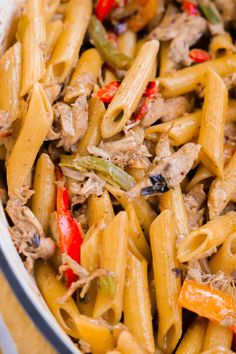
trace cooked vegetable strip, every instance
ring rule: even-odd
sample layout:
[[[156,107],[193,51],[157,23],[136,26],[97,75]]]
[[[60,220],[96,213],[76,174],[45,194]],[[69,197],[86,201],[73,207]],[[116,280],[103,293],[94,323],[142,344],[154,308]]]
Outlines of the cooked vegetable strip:
[[[234,298],[229,295],[218,290],[210,286],[190,280],[185,280],[180,293],[179,300],[179,305],[191,311],[196,313],[200,316],[208,318],[208,319],[219,323],[227,327],[236,332],[236,303]]]
[[[220,20],[217,15],[210,6],[205,6],[207,5],[200,4],[199,7],[202,12],[209,22],[213,24],[217,24],[221,21]]]
[[[57,184],[57,222],[58,232],[60,239],[60,245],[61,253],[69,255],[72,259],[80,263],[80,250],[82,242],[82,235],[81,228],[78,224],[73,217],[71,212],[69,209],[69,197],[68,192],[62,180],[59,180]],[[77,275],[75,275],[71,269],[65,271],[67,287],[70,287],[72,283],[77,280]]]
[[[193,231],[189,233],[186,237],[180,244],[178,250],[178,259],[182,262],[186,262],[198,258],[204,258],[208,252],[216,251],[215,247],[217,247],[225,241],[230,234],[236,230],[236,212],[232,211],[224,215],[218,217],[211,221],[210,221],[198,229]]]
[[[198,49],[194,49],[189,52],[189,56],[193,61],[197,63],[201,63],[206,61],[212,59],[211,55],[207,52],[203,50]]]
[[[134,186],[135,182],[133,178],[128,174],[120,168],[109,161],[103,158],[91,156],[76,157],[63,155],[61,157],[61,161],[60,165],[63,166],[79,170],[84,169],[94,170],[101,173],[105,176],[109,177],[123,189],[128,190]]]
[[[131,61],[127,56],[119,52],[114,46],[111,41],[108,40],[108,37],[106,32],[105,29],[100,21],[94,16],[92,16],[90,21],[89,30],[89,34],[95,46],[99,51],[106,62],[113,67],[114,67],[118,69],[127,69],[130,67]]]
[[[98,98],[104,102],[105,103],[110,103],[113,98],[115,95],[120,84],[118,81],[113,81],[108,84],[100,89],[96,94],[97,98]]]
[[[96,6],[96,15],[99,20],[102,21],[107,17],[116,4],[116,0],[98,0]]]

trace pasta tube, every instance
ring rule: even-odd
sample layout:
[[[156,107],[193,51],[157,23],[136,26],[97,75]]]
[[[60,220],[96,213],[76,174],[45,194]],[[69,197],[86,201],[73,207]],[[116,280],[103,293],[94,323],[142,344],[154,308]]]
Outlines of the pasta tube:
[[[55,182],[56,181],[54,169],[54,165],[50,158],[48,154],[42,153],[37,162],[34,177],[33,188],[35,192],[32,198],[32,210],[35,215],[41,224],[46,235],[49,231],[50,217],[51,213],[55,210],[55,201],[56,197]]]
[[[38,152],[51,126],[53,118],[53,113],[52,108],[44,91],[40,83],[36,83],[33,87],[32,96],[29,105],[28,111],[23,123],[23,125],[7,163],[7,180],[9,192],[16,192],[17,189],[23,186],[31,171]]]
[[[114,213],[112,203],[108,192],[106,190],[101,196],[91,195],[88,200],[88,214],[89,224],[90,226],[94,225],[97,226],[103,220],[107,223],[111,221],[114,217]]]
[[[236,230],[236,212],[230,212],[226,214],[218,217],[208,222],[204,225],[197,229],[189,233],[186,237],[180,244],[178,250],[178,258],[181,263],[186,262],[195,259],[205,257],[207,253],[213,250],[225,241],[230,234]]]
[[[141,98],[149,80],[151,79],[153,66],[154,62],[155,62],[159,47],[159,42],[155,40],[151,40],[143,45],[130,69],[122,82],[107,110],[104,116],[102,124],[102,134],[103,138],[109,138],[122,130],[126,123],[131,117],[137,106],[139,101]]]
[[[219,347],[216,347],[212,349],[202,352],[200,353],[203,354],[231,354],[236,353],[222,346],[217,346]]]
[[[22,77],[21,96],[23,96],[29,92],[33,85],[42,78],[45,72],[45,55],[44,55],[46,39],[46,27],[45,14],[43,5],[43,1],[39,0],[29,0],[26,5],[25,15],[28,19],[28,25],[27,25],[23,36],[22,45],[22,54],[23,60],[22,73]]]
[[[176,354],[196,354],[200,353],[203,347],[203,345],[205,333],[207,326],[207,320],[203,318],[198,318],[188,327],[187,331],[181,341],[176,351]]]
[[[136,39],[136,34],[132,31],[128,29],[126,31],[119,35],[118,40],[118,45],[120,52],[131,58],[133,58],[135,54],[136,45],[137,37]]]
[[[166,353],[171,353],[175,348],[182,334],[182,314],[181,309],[178,304],[178,298],[181,286],[181,280],[179,276],[176,276],[175,270],[178,266],[178,262],[175,253],[175,237],[172,222],[171,210],[166,209],[154,220],[150,228],[150,239],[153,258],[153,262],[156,296],[159,322],[157,339],[158,347]]]
[[[166,97],[173,97],[184,94],[191,91],[195,90],[199,84],[205,85],[205,75],[209,68],[215,71],[219,76],[223,77],[229,75],[235,71],[236,59],[236,54],[231,54],[217,59],[194,65],[184,69],[180,70],[165,77],[160,78],[160,83],[164,88],[163,95]]]
[[[85,134],[79,142],[77,148],[77,154],[81,156],[89,154],[87,149],[90,145],[94,145],[95,146],[99,144],[102,138],[101,131],[101,124],[105,111],[105,107],[102,101],[96,98],[96,97],[92,97],[89,101],[89,111],[88,124],[88,128]]]
[[[203,351],[209,350],[214,348],[218,346],[222,346],[228,349],[232,348],[231,347],[233,336],[233,332],[227,328],[220,325],[220,324],[210,321],[209,320],[204,340],[203,349]]]
[[[197,171],[192,179],[187,186],[186,191],[187,192],[188,192],[192,189],[198,184],[204,181],[210,177],[212,177],[212,173],[204,166],[201,164],[200,164],[197,170]]]
[[[213,71],[209,70],[207,73],[205,94],[201,122],[201,126],[199,136],[199,144],[201,144],[202,148],[199,155],[202,163],[214,174],[220,177],[223,177],[224,151],[224,131],[225,117],[227,106],[228,94],[227,89],[222,79]]]
[[[91,48],[82,53],[72,77],[68,88],[67,89],[64,99],[65,102],[70,102],[74,100],[77,96],[83,95],[90,96],[101,70],[102,65],[103,61],[99,53],[95,48]]]
[[[125,281],[125,276],[127,259],[128,243],[128,218],[126,213],[123,211],[116,215],[103,231],[102,240],[100,264],[101,267],[107,270],[113,275],[116,286],[116,290],[114,296],[105,293],[102,288],[98,289],[98,292],[94,308],[93,315],[96,318],[102,316],[106,318],[109,323],[115,324],[120,320],[123,308],[123,297]]]
[[[234,232],[227,238],[219,250],[212,257],[209,263],[210,270],[214,273],[221,271],[229,275],[233,275],[234,272],[236,268],[236,232]]]
[[[65,16],[64,29],[60,37],[52,54],[52,56],[48,64],[49,69],[51,66],[54,77],[58,80],[59,83],[63,82],[74,66],[88,26],[89,21],[92,11],[92,1],[90,0],[85,1],[81,0],[70,0],[67,6]]]
[[[128,328],[141,347],[148,353],[154,353],[155,349],[152,326],[151,307],[148,286],[147,263],[145,259],[140,255],[138,256],[129,251],[128,256],[125,293],[124,296],[124,323]]]
[[[44,0],[45,6],[45,13],[46,21],[49,22],[56,11],[56,10],[60,4],[60,0]]]
[[[53,21],[48,23],[46,27],[46,29],[47,37],[46,35],[47,49],[46,53],[47,61],[51,56],[51,55],[60,36],[62,32],[63,28],[63,22],[60,20],[56,20],[58,21]]]
[[[236,193],[236,151],[226,166],[224,170],[224,174],[223,178],[219,177],[214,180],[211,185],[208,197],[208,204],[210,219],[212,219],[220,214],[224,209],[231,199],[234,193]]]
[[[0,110],[6,111],[10,113],[11,119],[12,121],[19,117],[20,113],[20,96],[21,74],[22,67],[21,52],[21,44],[18,42],[13,46],[1,57],[0,62]]]
[[[130,332],[126,331],[122,331],[120,335],[119,336],[117,346],[118,351],[122,353],[123,354],[128,354],[132,353],[139,354],[145,354],[145,352],[140,346],[134,338]]]
[[[224,32],[223,34],[219,34],[214,36],[211,41],[209,48],[214,57],[221,56],[223,51],[223,55],[229,55],[235,52],[235,47],[233,44],[231,36],[228,33]]]

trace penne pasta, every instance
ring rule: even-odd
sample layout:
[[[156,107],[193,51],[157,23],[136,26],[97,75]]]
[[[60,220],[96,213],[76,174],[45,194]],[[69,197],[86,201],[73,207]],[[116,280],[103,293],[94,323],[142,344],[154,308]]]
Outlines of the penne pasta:
[[[219,57],[223,55],[229,55],[235,52],[236,49],[234,45],[233,44],[231,36],[227,33],[222,33],[224,34],[220,34],[216,35],[213,37],[209,46],[210,51],[213,55],[215,57]]]
[[[136,36],[135,32],[132,31],[128,29],[128,30],[124,32],[118,36],[118,45],[120,52],[126,55],[131,58],[133,58],[135,54],[136,44],[137,39]]]
[[[158,347],[163,351],[170,354],[175,348],[182,334],[182,311],[178,304],[178,298],[181,286],[181,281],[180,277],[176,275],[175,271],[179,265],[176,257],[174,229],[173,228],[171,210],[166,209],[154,220],[150,228],[150,239],[153,258],[153,264],[158,314],[158,330],[157,339]]]
[[[19,135],[7,163],[7,180],[9,191],[12,193],[16,193],[18,189],[22,187],[28,178],[39,150],[51,126],[53,115],[52,109],[47,97],[42,87],[38,82],[33,87],[32,96],[30,101],[29,108]]]
[[[195,65],[178,71],[174,73],[170,74],[166,77],[161,77],[160,82],[164,89],[163,95],[166,97],[172,97],[184,94],[188,92],[196,90],[199,84],[205,85],[205,78],[206,72],[210,69],[214,70],[218,75],[222,77],[230,74],[235,71],[236,59],[236,54],[232,54],[220,58]]]
[[[82,54],[78,62],[70,82],[69,87],[68,87],[64,98],[65,102],[70,102],[74,100],[77,96],[83,95],[90,96],[91,93],[96,83],[102,67],[103,61],[100,54],[95,48],[91,48],[84,52]]]
[[[87,148],[91,145],[97,146],[100,142],[102,138],[101,131],[101,124],[105,111],[105,107],[102,101],[98,99],[95,97],[91,97],[89,101],[89,117],[88,128],[85,134],[79,142],[77,148],[77,154],[81,156],[86,155],[88,152]]]
[[[186,262],[191,260],[205,257],[206,255],[215,250],[215,247],[217,247],[225,241],[230,234],[236,230],[236,212],[231,211],[224,215],[218,217],[208,222],[200,228],[189,233],[186,237],[180,244],[178,250],[178,258],[180,262]]]
[[[46,57],[47,61],[51,56],[51,55],[60,36],[62,32],[63,28],[63,23],[61,20],[57,20],[55,21],[49,22],[46,27],[46,45],[47,43]]]
[[[221,214],[221,213],[227,205],[233,196],[236,192],[236,151],[226,166],[224,170],[224,174],[223,178],[217,177],[212,183],[209,192],[208,200],[208,204],[210,219],[212,219]]]
[[[127,260],[128,242],[128,221],[127,214],[122,211],[116,215],[103,231],[102,238],[100,266],[110,272],[114,279],[116,286],[116,290],[114,295],[105,293],[103,289],[98,289],[98,292],[94,307],[93,317],[97,318],[102,316],[107,319],[110,323],[115,324],[120,320],[123,308],[123,300],[125,281],[125,276]]]
[[[50,158],[48,154],[42,153],[37,161],[35,173],[34,177],[33,188],[35,192],[32,198],[32,210],[35,215],[41,224],[43,228],[45,234],[47,235],[49,231],[50,217],[51,213],[55,210],[56,202],[56,188],[55,181],[56,181],[54,169],[54,165]]]
[[[113,208],[109,194],[106,190],[101,196],[91,195],[88,200],[88,215],[89,225],[92,226],[96,226],[103,222],[109,223],[114,217],[114,213]]]
[[[199,155],[201,161],[211,172],[219,177],[223,176],[223,162],[224,134],[224,127],[228,96],[227,89],[221,78],[213,71],[209,70],[207,73],[205,95],[201,121],[201,125],[198,142],[201,144],[202,148]]]
[[[181,340],[179,345],[176,351],[176,354],[197,354],[201,352],[203,348],[204,338],[207,326],[207,320],[203,318],[197,318],[188,328],[184,336]]]
[[[124,323],[127,327],[145,353],[154,353],[155,349],[152,325],[151,309],[148,286],[147,263],[145,259],[138,253],[135,254],[129,251],[128,256],[125,291],[124,296]]]
[[[54,77],[59,83],[63,82],[67,75],[70,73],[76,62],[76,59],[79,53],[88,25],[90,17],[92,10],[92,1],[88,0],[85,2],[81,0],[70,0],[67,6],[65,16],[64,29],[53,51],[52,56],[48,64],[48,69],[52,71]]]
[[[133,353],[140,354],[144,354],[145,352],[140,346],[134,338],[130,332],[126,331],[122,331],[118,338],[118,341],[117,346],[118,352],[120,352],[123,354],[128,354]]]
[[[154,61],[155,63],[159,47],[159,42],[155,40],[151,40],[143,45],[134,61],[134,62],[121,84],[107,110],[104,116],[102,124],[102,134],[103,138],[108,138],[113,136],[117,133],[121,131],[134,112],[150,78],[151,79]]]
[[[22,41],[22,74],[21,93],[21,97],[28,93],[32,88],[34,84],[42,78],[45,72],[45,56],[46,32],[46,22],[44,9],[42,0],[28,0],[25,10],[25,15],[28,20]]]
[[[233,336],[233,332],[227,328],[222,326],[217,323],[210,321],[209,320],[205,335],[203,347],[203,351],[206,351],[214,348],[220,346],[225,347],[223,348],[231,349],[232,342]]]
[[[49,22],[52,18],[52,17],[55,13],[57,9],[60,4],[60,0],[44,0],[45,6],[45,13],[46,21]]]
[[[206,351],[202,351],[201,354],[233,354],[234,352],[222,346],[217,346],[219,347],[216,347],[212,349]]]
[[[0,93],[1,91],[0,100],[0,109],[10,113],[10,117],[11,121],[13,121],[20,116],[20,92],[21,82],[22,60],[21,58],[22,54],[22,48],[21,43],[17,42],[1,57],[0,62]]]
[[[171,72],[171,68],[172,64],[168,57],[169,48],[170,44],[170,41],[161,42],[160,51],[160,75],[161,77],[165,76]]]
[[[234,232],[226,239],[218,251],[212,257],[209,263],[210,270],[214,273],[220,272],[221,271],[229,275],[233,275],[236,268],[236,233]]]
[[[198,184],[201,183],[207,179],[211,177],[212,177],[212,173],[204,166],[201,164],[200,164],[194,176],[187,186],[186,188],[186,192],[188,192],[192,189]]]

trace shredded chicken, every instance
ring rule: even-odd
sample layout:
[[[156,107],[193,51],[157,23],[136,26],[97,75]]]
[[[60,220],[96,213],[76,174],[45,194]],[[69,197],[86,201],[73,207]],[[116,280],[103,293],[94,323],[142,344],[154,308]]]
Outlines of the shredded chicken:
[[[222,19],[227,22],[230,21],[235,20],[236,18],[236,1],[234,0],[226,0],[228,1],[222,0],[215,0],[215,3],[218,9],[221,13],[222,15]]]
[[[193,163],[198,156],[201,146],[193,143],[188,143],[181,147],[178,151],[174,153],[170,156],[162,159],[157,165],[157,166],[151,169],[148,173],[149,176],[154,176],[160,174],[165,180],[169,188],[172,188],[180,184],[192,167]],[[129,194],[131,198],[139,195],[142,188],[146,187],[151,185],[149,178],[145,178],[144,181],[138,183],[132,188],[128,192],[128,196]]]
[[[205,19],[200,16],[191,16],[184,12],[185,13],[170,14],[172,15],[167,14],[161,24],[150,33],[149,38],[164,41],[172,40],[170,46],[168,56],[171,61],[176,65],[176,69],[181,65],[189,66],[193,61],[189,57],[189,48],[198,41],[203,34],[207,31],[207,23]]]
[[[224,131],[224,135],[226,139],[232,142],[236,142],[236,124],[233,122],[229,122],[225,124]]]
[[[49,140],[56,139],[60,139],[57,145],[58,147],[63,146],[67,150],[72,150],[75,144],[85,133],[87,129],[88,125],[88,105],[86,96],[80,96],[75,102],[72,107],[64,103],[59,102],[54,105],[55,117],[55,131],[53,130],[54,135],[50,131],[50,135],[46,138]]]
[[[164,158],[171,156],[172,152],[172,151],[170,143],[168,136],[168,134],[162,134],[159,139],[155,149],[156,156],[154,160],[154,162],[157,162]]]
[[[79,182],[79,181],[72,182],[69,186],[70,191],[72,194],[71,201],[72,205],[81,204],[91,195],[97,195],[99,196],[103,194],[106,181],[98,176],[97,174],[92,171],[88,172],[84,172],[84,178],[83,180]]]
[[[64,303],[77,289],[82,288],[80,295],[81,298],[84,298],[90,287],[91,282],[95,279],[104,276],[108,275],[110,273],[106,270],[101,268],[96,269],[95,271],[90,274],[89,273],[86,269],[81,266],[69,256],[65,254],[62,254],[62,264],[59,269],[59,276],[61,277],[66,270],[71,269],[78,277],[80,279],[72,283],[70,287],[67,291],[64,296],[58,299],[59,304],[60,303]]]
[[[87,354],[92,353],[92,349],[90,344],[89,343],[85,341],[80,339],[78,342],[79,348],[81,352],[82,350],[82,353]]]
[[[88,212],[88,208],[87,203],[83,203],[81,207],[80,207],[78,211],[76,211],[75,219],[79,222],[82,228],[84,233],[86,233],[88,231],[89,227]]]
[[[226,86],[228,90],[229,90],[236,87],[236,73],[233,73],[229,75],[224,77],[223,79]]]
[[[45,91],[50,103],[53,104],[55,100],[56,100],[60,93],[61,89],[61,85],[57,84],[53,83],[55,84],[48,85],[45,87],[44,88]]]
[[[109,159],[114,163],[121,167],[129,166],[132,167],[137,167],[137,164],[141,168],[146,168],[150,166],[150,163],[148,159],[151,156],[147,148],[144,144],[144,132],[142,128],[135,130],[130,129],[125,135],[125,137],[115,141],[107,142],[101,142],[98,148],[93,146],[88,147],[88,150],[91,154]]]
[[[202,208],[202,206],[206,198],[206,195],[203,189],[203,185],[202,184],[198,184],[187,194],[184,197],[184,201],[188,219],[189,223],[190,230],[196,229],[196,228],[200,227],[203,223],[203,218],[204,208]]]
[[[1,110],[0,111],[0,138],[2,138],[10,136],[12,133],[12,121],[9,112],[8,112]]]
[[[27,269],[32,272],[34,262],[37,258],[41,258],[46,259],[53,255],[55,248],[55,244],[51,238],[45,238],[45,236],[41,225],[38,220],[30,209],[25,205],[28,199],[34,192],[24,188],[16,195],[14,194],[10,194],[10,197],[7,203],[6,210],[11,219],[15,226],[10,227],[10,232],[13,241],[19,253],[26,258],[25,264]]]
[[[84,73],[80,75],[74,83],[73,81],[73,86],[67,86],[65,92],[65,96],[70,97],[86,96],[87,95],[91,92],[96,84],[96,82],[94,79],[94,75],[91,73]]]

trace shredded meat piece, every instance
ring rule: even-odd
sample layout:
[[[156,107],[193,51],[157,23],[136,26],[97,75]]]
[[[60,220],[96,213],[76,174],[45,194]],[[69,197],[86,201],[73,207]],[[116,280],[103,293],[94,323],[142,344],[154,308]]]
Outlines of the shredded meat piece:
[[[49,85],[46,85],[48,86],[44,87],[45,92],[51,104],[53,104],[56,99],[59,95],[61,90],[61,85],[57,84],[53,84]]]
[[[82,351],[82,353],[87,354],[92,353],[92,349],[90,344],[83,340],[79,340],[78,343],[80,351]]]
[[[80,224],[82,228],[84,233],[86,233],[88,231],[89,227],[88,212],[88,208],[87,203],[83,203],[82,205],[76,213],[75,218]]]
[[[226,139],[231,141],[232,142],[236,142],[236,124],[233,122],[229,122],[225,124],[224,131],[224,135]]]
[[[79,280],[76,281],[71,284],[70,288],[69,288],[64,296],[58,299],[59,304],[60,303],[64,303],[77,289],[82,288],[80,294],[81,299],[85,296],[89,289],[90,285],[93,280],[102,276],[106,276],[110,273],[106,270],[101,268],[96,269],[95,271],[90,274],[89,273],[86,269],[81,266],[69,256],[65,254],[62,254],[62,264],[59,269],[60,278],[64,272],[69,269],[72,269],[75,274],[78,275]]]
[[[88,125],[88,105],[86,96],[80,96],[75,102],[72,107],[64,103],[59,102],[54,105],[55,117],[55,125],[56,125],[54,133],[55,133],[55,136],[52,135],[47,137],[47,139],[60,139],[57,145],[58,147],[63,146],[67,150],[72,150],[75,144],[85,133],[87,129]]]
[[[9,112],[8,112],[1,110],[0,111],[0,138],[2,138],[10,136],[12,133],[12,121]]]
[[[66,95],[69,97],[75,97],[79,96],[84,95],[86,96],[88,93],[89,92],[91,92],[96,84],[92,73],[83,73],[77,78],[76,82],[73,83],[73,86],[67,86],[65,91],[65,95]],[[88,91],[88,87],[89,87],[89,91]]]
[[[10,197],[7,203],[6,210],[11,219],[15,226],[10,227],[10,232],[13,241],[19,253],[20,254],[26,257],[25,265],[28,270],[32,272],[34,260],[41,258],[46,259],[53,255],[55,248],[55,244],[51,238],[45,238],[42,227],[38,220],[29,208],[25,204],[27,200],[34,192],[30,191],[25,188],[20,191],[18,195],[10,194]]]
[[[236,73],[232,73],[234,74],[231,74],[227,76],[226,75],[223,79],[226,86],[228,90],[229,90],[236,87]]]
[[[123,168],[126,166],[135,167],[139,166],[139,168],[146,168],[150,166],[150,163],[148,159],[151,156],[147,148],[144,144],[144,132],[142,128],[135,130],[130,129],[125,135],[125,137],[119,140],[108,142],[101,142],[98,148],[94,147],[89,147],[88,151],[92,154],[110,159],[114,163]]]
[[[172,15],[167,14],[161,24],[150,33],[149,38],[164,41],[172,40],[169,50],[168,57],[176,66],[177,69],[180,64],[185,66],[189,65],[193,62],[189,57],[189,47],[196,43],[204,33],[207,29],[207,23],[205,19],[200,16],[191,16],[184,12],[185,13],[170,14]]]
[[[106,181],[100,177],[92,171],[90,172],[85,172],[83,181],[79,182],[72,182],[69,187],[70,190],[72,194],[71,201],[72,205],[81,204],[91,195],[97,195],[99,196],[103,194]]]
[[[155,149],[156,156],[154,161],[157,162],[164,158],[171,156],[172,152],[170,142],[168,136],[168,134],[162,134],[159,139]]]
[[[226,0],[228,1],[222,0],[215,0],[215,3],[220,12],[221,12],[223,21],[227,21],[225,22],[231,21],[236,19],[236,6],[235,8],[236,3],[235,0]]]
[[[195,160],[198,156],[201,146],[193,143],[188,143],[183,146],[176,152],[171,155],[171,156],[164,158],[159,162],[157,166],[153,168],[148,172],[148,176],[154,176],[160,174],[165,180],[169,188],[172,188],[180,184],[190,170]],[[138,183],[132,188],[126,193],[131,197],[139,196],[141,189],[151,185],[149,178],[145,178],[144,181]]]
[[[203,223],[203,216],[204,208],[202,208],[202,206],[206,198],[206,195],[203,189],[203,184],[198,184],[187,194],[184,197],[184,201],[188,219],[189,223],[190,230],[196,229],[196,228],[200,227]]]

